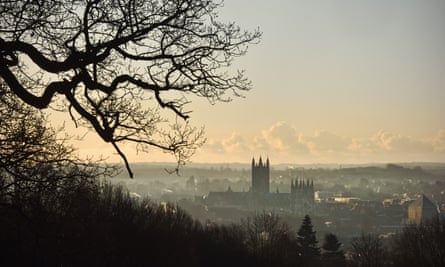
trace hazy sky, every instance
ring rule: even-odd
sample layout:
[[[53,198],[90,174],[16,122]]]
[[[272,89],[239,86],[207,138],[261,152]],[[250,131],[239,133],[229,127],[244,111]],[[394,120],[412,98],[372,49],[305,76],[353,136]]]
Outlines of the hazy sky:
[[[207,101],[192,98],[192,125],[205,125],[208,142],[191,160],[195,162],[249,162],[252,156],[269,156],[272,163],[366,163],[370,162],[445,161],[445,1],[375,0],[362,1],[354,0],[319,1],[226,0],[220,14],[221,21],[236,21],[242,28],[251,29],[259,27],[263,34],[261,43],[250,47],[248,55],[234,62],[234,67],[245,70],[253,83],[253,90],[247,93],[245,98],[211,106]],[[98,141],[94,143],[90,141],[78,144],[84,154],[93,154],[100,149],[104,154],[111,153],[112,148]],[[138,155],[126,150],[132,161],[174,161],[162,153],[153,152],[147,155]]]

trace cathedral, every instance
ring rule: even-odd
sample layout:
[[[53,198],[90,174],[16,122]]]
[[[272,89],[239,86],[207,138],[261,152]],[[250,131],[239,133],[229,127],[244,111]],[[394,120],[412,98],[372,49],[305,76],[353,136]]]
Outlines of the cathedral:
[[[291,179],[289,192],[282,193],[278,192],[270,192],[270,162],[268,157],[264,163],[261,157],[256,161],[253,157],[251,167],[251,189],[247,192],[235,192],[231,190],[230,185],[227,191],[221,192],[211,192],[203,198],[208,206],[229,206],[255,210],[262,209],[272,209],[287,210],[296,213],[307,214],[314,210],[314,187],[313,180]]]

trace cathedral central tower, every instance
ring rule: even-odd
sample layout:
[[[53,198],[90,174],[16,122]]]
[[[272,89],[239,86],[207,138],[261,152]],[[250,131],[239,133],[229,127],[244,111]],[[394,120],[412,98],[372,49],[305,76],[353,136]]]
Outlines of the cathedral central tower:
[[[263,163],[261,156],[260,157],[257,165],[254,158],[252,160],[252,192],[255,193],[269,193],[270,191],[270,167],[269,158],[267,158],[266,163]]]

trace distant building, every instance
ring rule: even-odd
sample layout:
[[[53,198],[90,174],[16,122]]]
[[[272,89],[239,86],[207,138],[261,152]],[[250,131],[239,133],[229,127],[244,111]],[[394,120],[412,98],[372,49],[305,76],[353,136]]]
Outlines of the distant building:
[[[333,198],[337,195],[333,192],[327,191],[317,191],[315,192],[314,193],[314,197],[316,202],[326,202],[331,199],[335,199]]]
[[[420,224],[433,219],[437,217],[439,213],[436,205],[423,194],[422,195],[419,199],[418,199],[411,203],[408,207],[408,219],[409,223],[414,224]]]
[[[305,214],[312,211],[314,207],[314,185],[312,180],[291,179],[290,193],[270,192],[270,163],[268,157],[265,164],[260,156],[257,163],[253,157],[251,168],[252,166],[251,188],[249,192],[235,192],[229,187],[225,192],[211,192],[203,198],[207,205],[212,206],[222,206],[231,207],[235,206],[246,209],[275,209],[286,210],[298,213]]]

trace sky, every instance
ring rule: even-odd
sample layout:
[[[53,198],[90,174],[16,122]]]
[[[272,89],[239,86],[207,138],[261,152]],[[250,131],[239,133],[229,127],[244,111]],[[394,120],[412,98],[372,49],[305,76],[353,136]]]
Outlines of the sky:
[[[191,98],[191,124],[198,126],[205,125],[207,143],[192,157],[191,162],[250,162],[253,156],[269,157],[272,163],[292,163],[297,164],[320,163],[438,162],[445,162],[445,1],[379,0],[300,1],[296,0],[226,0],[219,17],[221,21],[234,21],[244,29],[251,30],[258,28],[264,33],[260,44],[250,46],[248,54],[234,62],[233,69],[245,69],[247,75],[253,84],[253,89],[245,94],[245,98],[237,98],[229,103],[209,104],[205,99]],[[112,147],[102,142],[90,132],[84,141],[75,143],[82,155],[104,154],[111,161],[119,161]],[[174,158],[155,150],[148,154],[138,154],[129,146],[124,148],[131,162],[173,162]]]

